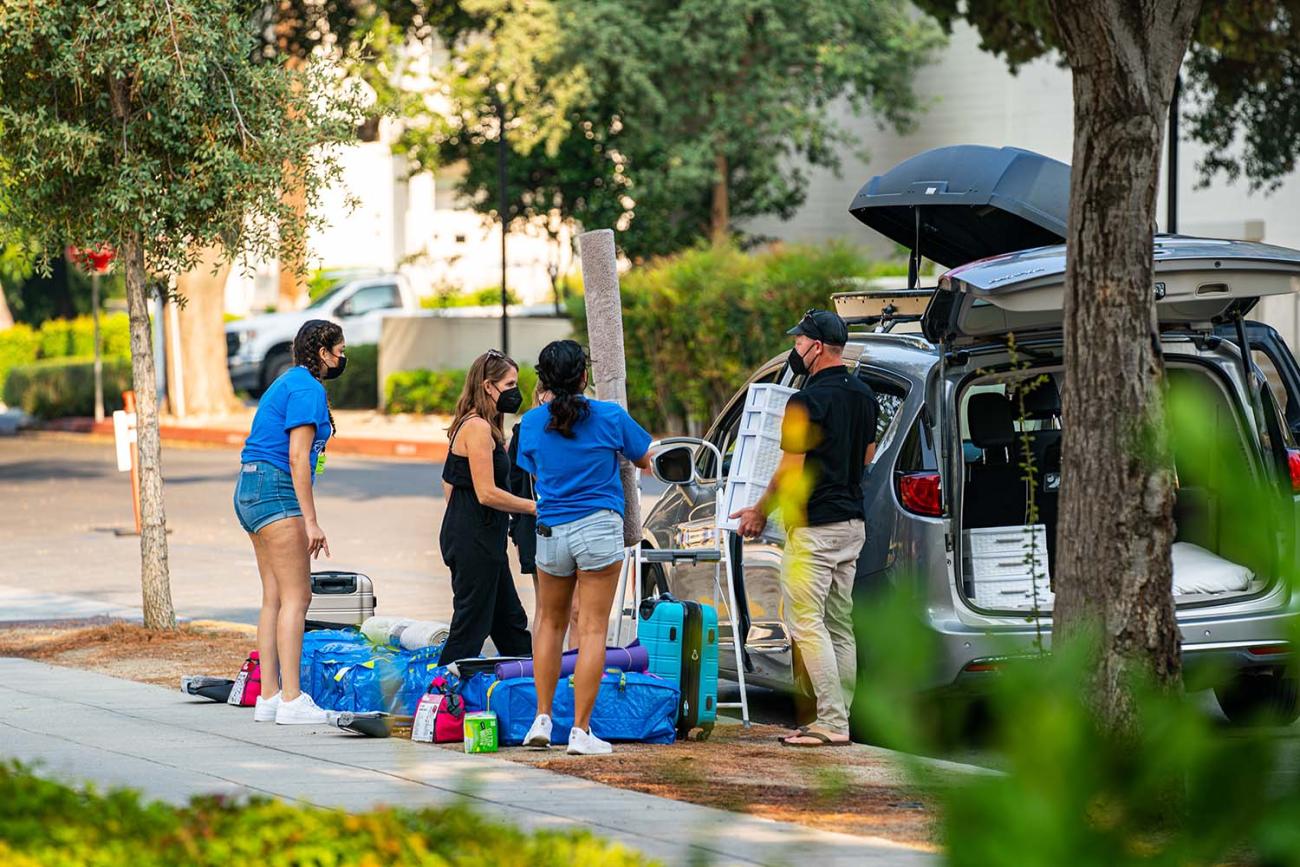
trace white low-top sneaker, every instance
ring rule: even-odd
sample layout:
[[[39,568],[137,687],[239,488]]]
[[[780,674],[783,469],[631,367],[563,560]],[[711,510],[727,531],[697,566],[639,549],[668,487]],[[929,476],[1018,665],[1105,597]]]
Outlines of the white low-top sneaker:
[[[575,727],[571,729],[568,744],[567,753],[571,755],[606,755],[612,753],[612,747],[610,743],[604,741],[587,731]]]
[[[542,714],[535,718],[523,742],[524,747],[544,749],[549,749],[552,731],[552,721],[550,715]]]
[[[253,718],[255,722],[275,722],[277,711],[281,704],[281,693],[277,692],[271,698],[267,699],[259,695],[256,700],[254,714]]]
[[[330,723],[332,712],[319,708],[315,703],[311,696],[305,693],[300,693],[298,697],[291,701],[281,701],[275,713],[275,723],[282,725],[325,725]]]

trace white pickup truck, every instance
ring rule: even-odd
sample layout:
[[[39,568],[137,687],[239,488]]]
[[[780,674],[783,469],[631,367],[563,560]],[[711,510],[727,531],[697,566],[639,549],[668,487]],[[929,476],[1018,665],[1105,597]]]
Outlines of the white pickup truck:
[[[233,387],[258,394],[293,364],[291,347],[293,339],[304,322],[313,319],[328,319],[341,324],[348,345],[378,344],[384,316],[411,315],[419,310],[417,299],[407,280],[402,275],[389,273],[350,279],[340,283],[303,310],[260,315],[229,323],[226,327],[228,365]]]

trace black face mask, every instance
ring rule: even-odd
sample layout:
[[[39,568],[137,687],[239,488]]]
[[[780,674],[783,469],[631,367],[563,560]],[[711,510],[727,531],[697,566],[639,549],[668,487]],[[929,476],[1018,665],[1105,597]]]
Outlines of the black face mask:
[[[808,375],[809,371],[805,358],[799,353],[796,347],[791,350],[788,356],[788,364],[791,370],[795,375],[802,376]]]
[[[338,357],[338,365],[332,368],[327,366],[323,372],[322,378],[325,380],[333,380],[343,374],[347,364],[347,355],[342,355]]]
[[[504,414],[513,414],[522,406],[523,400],[521,392],[518,387],[513,387],[500,392],[496,400],[496,407],[498,411]]]

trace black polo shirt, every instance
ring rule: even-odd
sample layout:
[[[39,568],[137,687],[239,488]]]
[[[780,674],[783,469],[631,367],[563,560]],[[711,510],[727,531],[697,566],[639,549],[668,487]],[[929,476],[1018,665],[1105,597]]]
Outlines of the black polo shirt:
[[[782,428],[782,451],[805,454],[805,473],[811,485],[807,508],[807,526],[817,526],[855,519],[864,519],[862,480],[867,449],[875,440],[878,408],[873,390],[841,364],[821,371],[809,378],[802,389],[790,398]],[[800,408],[806,411],[807,424],[803,424]]]

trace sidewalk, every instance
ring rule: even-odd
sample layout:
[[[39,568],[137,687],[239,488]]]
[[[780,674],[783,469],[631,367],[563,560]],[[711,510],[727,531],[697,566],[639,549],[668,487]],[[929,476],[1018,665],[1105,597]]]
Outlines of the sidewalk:
[[[387,415],[371,410],[335,410],[334,414],[339,434],[330,440],[328,451],[330,455],[354,455],[372,457],[395,457],[441,462],[447,453],[446,426],[448,419],[441,416]],[[251,426],[255,408],[250,407],[241,412],[224,416],[163,417],[160,421],[160,434],[165,443],[180,442],[237,448],[242,446]],[[88,418],[71,418],[51,421],[41,426],[43,430],[113,437],[113,427],[111,418],[99,424]]]
[[[359,811],[379,805],[430,806],[466,801],[488,817],[530,829],[580,827],[639,850],[670,865],[693,863],[725,864],[932,865],[940,860],[935,856],[880,840],[821,831],[626,791],[486,756],[472,756],[398,739],[368,740],[327,728],[287,727],[251,723],[251,713],[188,698],[175,691],[23,660],[2,658],[0,662],[0,748],[3,757],[41,763],[41,773],[70,782],[90,780],[101,786],[130,786],[156,799],[179,803],[198,793],[260,794]]]

